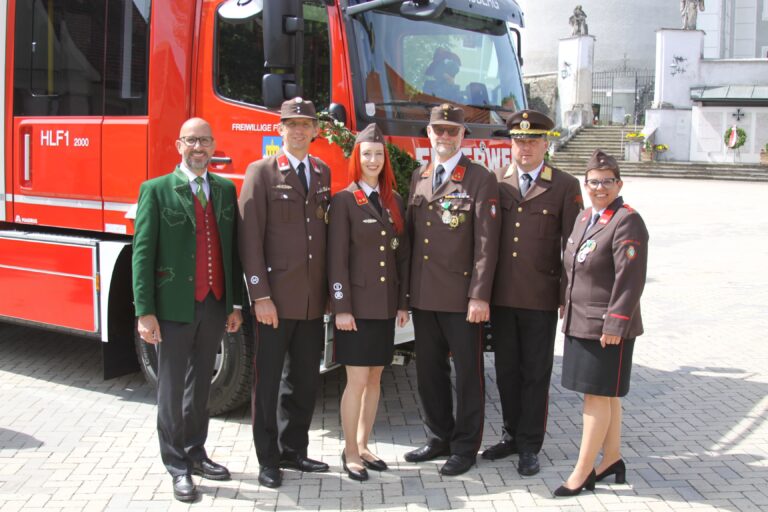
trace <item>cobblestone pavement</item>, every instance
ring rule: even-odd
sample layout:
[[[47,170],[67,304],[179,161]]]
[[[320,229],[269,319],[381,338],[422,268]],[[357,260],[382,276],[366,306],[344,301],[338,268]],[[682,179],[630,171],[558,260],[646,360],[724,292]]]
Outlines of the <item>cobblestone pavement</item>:
[[[311,432],[310,455],[331,464],[329,474],[304,474],[287,471],[284,486],[277,491],[259,487],[247,409],[211,420],[208,446],[212,458],[230,466],[234,480],[220,484],[195,478],[204,496],[193,506],[175,502],[158,454],[153,393],[138,374],[107,381],[101,380],[99,348],[93,343],[68,336],[0,323],[0,511],[158,511],[192,509],[218,511],[273,510],[434,510],[456,508],[471,510],[663,511],[670,510],[768,510],[768,346],[762,338],[768,328],[768,279],[764,269],[767,251],[768,216],[762,211],[768,197],[768,184],[683,181],[635,178],[626,180],[624,196],[645,218],[652,238],[649,277],[643,301],[646,334],[637,341],[632,389],[624,402],[624,456],[628,464],[628,485],[599,484],[596,492],[565,500],[553,500],[551,493],[568,474],[577,455],[581,424],[581,397],[559,386],[562,336],[558,340],[552,388],[548,436],[543,449],[541,474],[523,479],[515,470],[516,457],[491,463],[481,459],[469,473],[457,478],[442,478],[437,472],[438,463],[405,464],[402,454],[425,440],[416,391],[414,366],[393,368],[384,373],[382,400],[374,434],[376,450],[393,468],[360,485],[340,474],[339,397],[343,379],[339,371],[324,378]],[[486,356],[487,398],[484,446],[499,438],[500,414],[491,356]]]

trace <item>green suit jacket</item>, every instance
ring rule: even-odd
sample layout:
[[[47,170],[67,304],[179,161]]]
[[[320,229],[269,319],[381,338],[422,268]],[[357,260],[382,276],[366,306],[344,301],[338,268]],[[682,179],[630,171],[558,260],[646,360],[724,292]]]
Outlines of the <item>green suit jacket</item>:
[[[172,173],[144,182],[140,187],[133,243],[132,269],[133,288],[136,316],[155,314],[159,319],[189,323],[194,320],[196,253],[194,198],[187,178],[178,167]],[[242,272],[238,254],[236,236],[237,198],[235,186],[231,181],[208,172],[210,191],[221,242],[221,251],[224,269],[226,309],[228,315],[233,310],[233,304],[240,304],[242,296]]]

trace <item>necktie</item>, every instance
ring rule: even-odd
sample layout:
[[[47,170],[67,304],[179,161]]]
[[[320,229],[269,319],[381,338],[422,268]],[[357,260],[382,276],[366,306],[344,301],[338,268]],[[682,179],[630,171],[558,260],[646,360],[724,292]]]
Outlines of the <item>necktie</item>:
[[[521,185],[521,193],[524,197],[531,186],[532,178],[529,173],[523,173],[522,176],[523,181]]]
[[[445,169],[442,165],[438,165],[436,169],[435,176],[435,181],[433,187],[433,192],[438,188],[439,188],[443,181],[443,177],[445,173]]]
[[[589,229],[596,224],[599,218],[600,218],[600,214],[598,213],[594,213],[591,219],[587,229]]]
[[[380,215],[382,214],[382,207],[380,203],[378,191],[373,190],[368,197],[370,202],[375,208]]]
[[[203,187],[204,179],[202,176],[197,176],[194,181],[197,183],[197,188],[196,195],[203,209],[205,209],[207,205],[207,198]]]
[[[308,183],[307,178],[305,172],[305,164],[303,162],[299,163],[299,164],[297,169],[299,178],[305,192],[305,194],[308,193]]]

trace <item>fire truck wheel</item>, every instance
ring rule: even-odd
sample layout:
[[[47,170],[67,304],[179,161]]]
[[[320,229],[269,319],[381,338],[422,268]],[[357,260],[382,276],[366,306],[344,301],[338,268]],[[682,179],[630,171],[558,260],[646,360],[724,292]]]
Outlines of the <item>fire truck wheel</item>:
[[[225,333],[216,357],[209,398],[209,409],[211,416],[219,415],[240,407],[249,400],[251,389],[251,367],[253,348],[250,337],[242,331],[234,334]],[[135,346],[140,367],[147,380],[154,389],[157,385],[157,359],[156,352],[153,346],[144,342],[136,334],[135,341]]]

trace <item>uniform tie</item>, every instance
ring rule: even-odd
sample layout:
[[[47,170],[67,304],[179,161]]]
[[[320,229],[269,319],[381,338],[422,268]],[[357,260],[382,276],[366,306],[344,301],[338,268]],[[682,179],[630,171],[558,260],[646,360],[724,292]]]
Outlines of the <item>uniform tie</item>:
[[[433,192],[437,189],[439,188],[443,181],[443,177],[445,173],[445,169],[442,165],[438,165],[436,168],[435,175],[435,181],[433,187]]]
[[[205,209],[207,205],[207,198],[204,189],[203,190],[204,178],[201,176],[197,176],[194,181],[197,183],[197,188],[196,195],[203,209]]]
[[[521,193],[524,197],[531,186],[532,178],[529,173],[523,173],[522,176],[523,181],[521,185]]]
[[[372,191],[368,197],[370,202],[375,208],[379,214],[380,216],[382,213],[382,207],[380,203],[379,197],[379,193],[376,190]]]
[[[594,213],[591,218],[589,225],[588,224],[587,230],[588,230],[597,223],[598,219],[600,218],[600,214],[598,213]]]
[[[305,164],[302,162],[300,162],[297,169],[300,181],[306,194],[308,193],[308,183],[307,178],[305,172]]]

